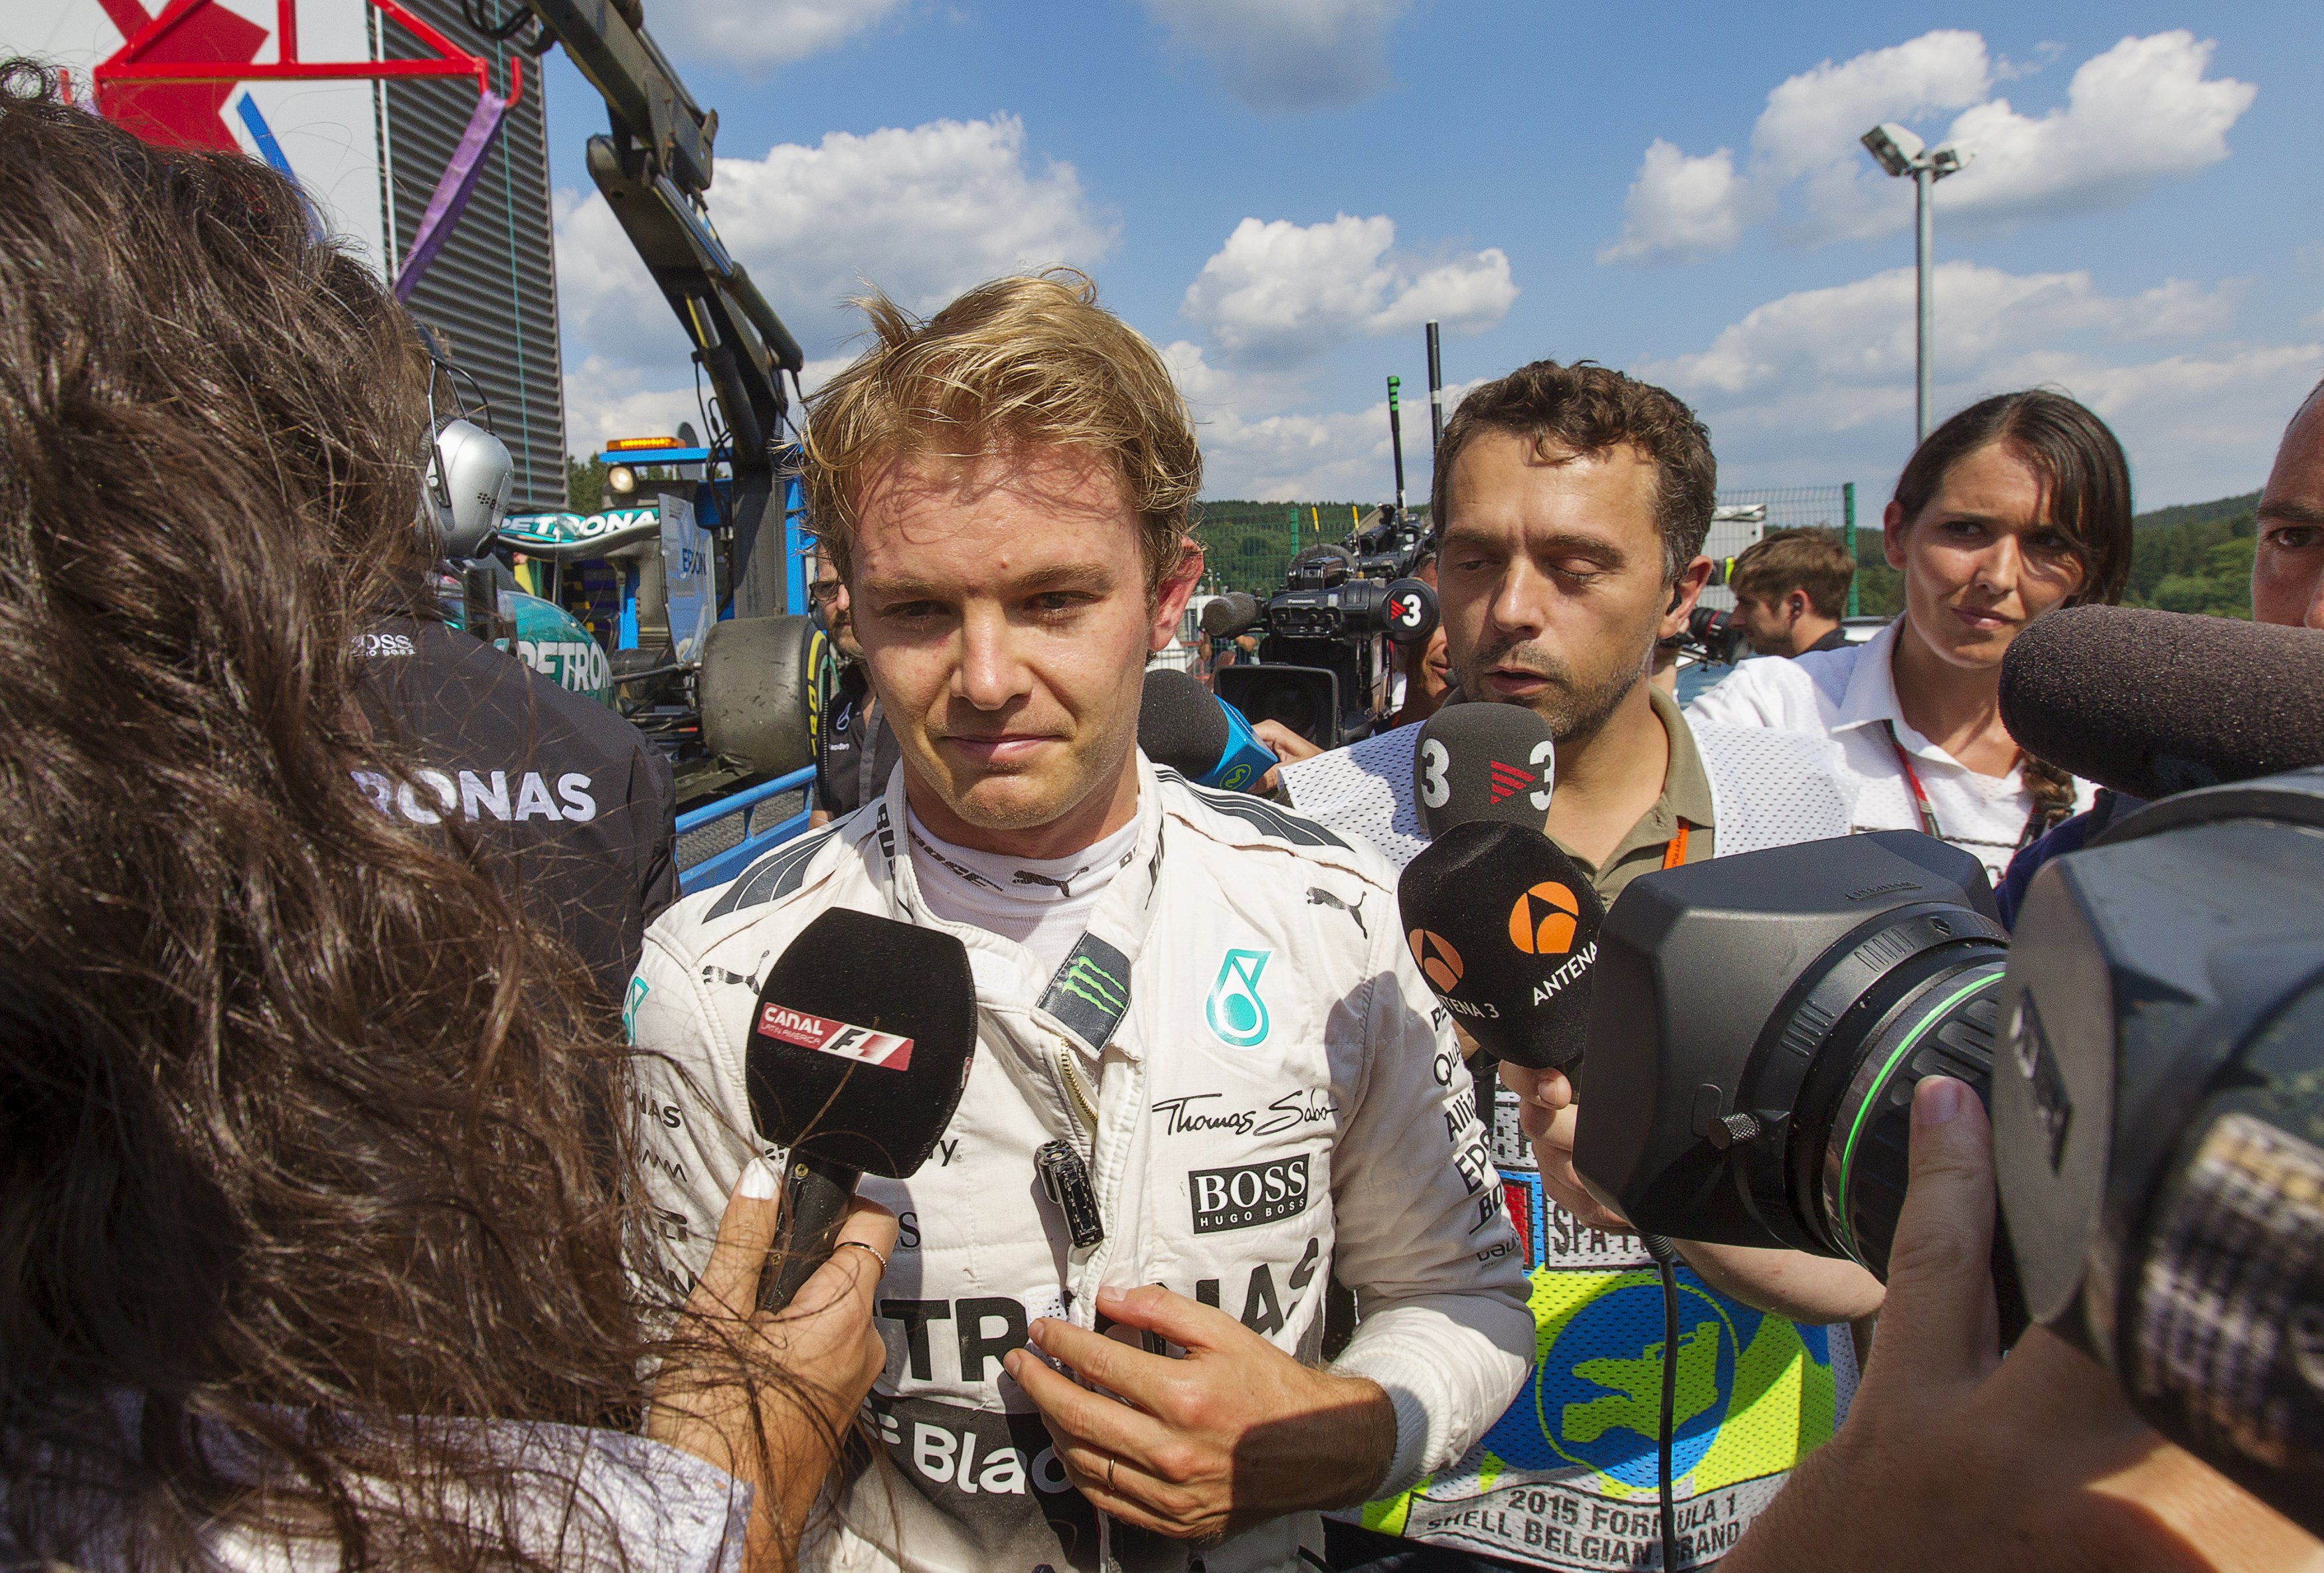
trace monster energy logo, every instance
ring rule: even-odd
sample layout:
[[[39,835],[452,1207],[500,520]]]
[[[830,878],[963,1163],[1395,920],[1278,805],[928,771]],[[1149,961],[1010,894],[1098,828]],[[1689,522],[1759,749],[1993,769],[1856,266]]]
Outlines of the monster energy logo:
[[[1095,1049],[1102,1049],[1129,1007],[1129,958],[1109,943],[1085,933],[1054,977],[1040,1001],[1041,1007]]]
[[[1084,1000],[1110,1015],[1119,1015],[1127,1006],[1127,994],[1119,981],[1085,956],[1077,954],[1071,958],[1052,986]]]

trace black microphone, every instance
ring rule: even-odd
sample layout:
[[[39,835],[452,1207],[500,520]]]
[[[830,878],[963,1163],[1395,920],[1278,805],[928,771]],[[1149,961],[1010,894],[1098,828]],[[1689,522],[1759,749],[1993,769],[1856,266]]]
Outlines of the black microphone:
[[[901,1179],[917,1172],[935,1149],[960,1100],[974,1057],[977,1001],[966,949],[953,934],[838,907],[817,916],[777,959],[765,980],[746,1044],[746,1083],[757,1135],[788,1150],[781,1256],[761,1282],[760,1308],[779,1310],[828,1255],[862,1172]]]
[[[1249,788],[1278,761],[1276,755],[1259,741],[1250,722],[1191,676],[1172,668],[1151,668],[1144,679],[1138,730],[1138,745],[1152,760],[1176,769],[1198,784],[1234,790]]]
[[[1549,725],[1533,711],[1516,704],[1473,701],[1441,709],[1424,724],[1414,750],[1414,796],[1433,837],[1454,825],[1479,819],[1502,821],[1540,832],[1553,794],[1554,748]]]
[[[2151,799],[2197,787],[2324,764],[2324,636],[2313,630],[2127,607],[2086,606],[2061,609],[2030,622],[2011,644],[2003,661],[1999,704],[2002,720],[2015,741],[2038,758],[2116,791]]]
[[[1605,907],[1583,872],[1537,829],[1497,821],[1473,820],[1443,831],[1405,869],[1398,885],[1399,909],[1415,960],[1433,989],[1480,1046],[1500,1059],[1532,1069],[1567,1071],[1579,1062],[1587,1042],[1591,989]]]
[[[1203,633],[1213,638],[1225,638],[1239,635],[1253,627],[1260,621],[1264,607],[1255,596],[1243,592],[1228,592],[1215,597],[1204,605],[1198,619]]]

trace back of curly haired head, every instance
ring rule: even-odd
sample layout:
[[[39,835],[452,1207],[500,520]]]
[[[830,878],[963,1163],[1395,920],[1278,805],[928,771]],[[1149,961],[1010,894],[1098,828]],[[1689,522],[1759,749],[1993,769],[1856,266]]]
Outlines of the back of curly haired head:
[[[1077,271],[1059,268],[1039,275],[1006,277],[971,290],[927,318],[918,318],[877,292],[856,301],[870,319],[873,345],[808,400],[806,483],[811,524],[844,577],[853,575],[852,549],[862,491],[878,470],[892,463],[955,465],[1018,448],[1080,450],[1113,465],[1139,523],[1149,589],[1176,566],[1190,534],[1203,468],[1191,416],[1162,358],[1146,339],[1097,303],[1095,285]]]
[[[54,98],[53,79],[24,62],[0,62],[0,793],[11,806],[0,851],[0,946],[11,961],[0,1037],[0,1561],[141,1567],[202,1566],[225,1535],[316,1537],[346,1566],[506,1567],[560,1560],[555,1536],[592,1511],[466,1420],[619,1424],[638,1413],[645,1315],[665,1308],[623,1270],[637,1228],[622,1198],[630,1136],[591,1116],[594,1097],[624,1098],[620,1046],[601,1037],[573,960],[528,928],[492,876],[457,846],[411,840],[359,795],[350,764],[410,760],[361,721],[351,636],[408,575],[424,444],[423,361],[403,314],[356,261],[310,236],[294,188],[249,160],[158,149]],[[542,1548],[542,1501],[562,1502]]]

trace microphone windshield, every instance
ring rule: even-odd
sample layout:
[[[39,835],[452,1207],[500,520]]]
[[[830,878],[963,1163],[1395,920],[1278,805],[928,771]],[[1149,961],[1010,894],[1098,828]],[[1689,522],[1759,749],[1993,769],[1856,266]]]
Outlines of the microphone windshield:
[[[1403,872],[1397,891],[1409,948],[1427,981],[1472,1038],[1497,1057],[1530,1069],[1567,1071],[1579,1062],[1586,1044],[1598,936],[1606,909],[1583,872],[1539,831],[1504,823],[1472,821],[1443,832]]]
[[[1202,779],[1218,763],[1231,739],[1230,725],[1218,701],[1199,681],[1183,671],[1155,667],[1146,673],[1138,722],[1138,745],[1150,759],[1194,779]]]
[[[966,948],[952,934],[836,907],[817,916],[777,959],[766,978],[747,1038],[746,1082],[755,1127],[761,1139],[833,1164],[891,1177],[909,1176],[924,1164],[953,1117],[964,1087],[976,1044],[977,1003]]]
[[[1414,751],[1414,796],[1433,838],[1457,824],[1490,819],[1526,827],[1538,834],[1549,806],[1554,781],[1554,748],[1548,724],[1532,710],[1512,704],[1469,702],[1440,709],[1423,727]]]
[[[1263,609],[1257,598],[1248,593],[1228,592],[1214,598],[1204,605],[1197,620],[1204,635],[1215,638],[1233,637],[1258,624]]]
[[[2029,623],[2010,645],[2003,663],[1999,705],[2003,722],[2018,745],[2044,760],[2115,790],[2150,799],[2203,786],[2248,779],[2324,762],[2324,634],[2215,617],[2121,607],[2085,606],[2058,610]]]

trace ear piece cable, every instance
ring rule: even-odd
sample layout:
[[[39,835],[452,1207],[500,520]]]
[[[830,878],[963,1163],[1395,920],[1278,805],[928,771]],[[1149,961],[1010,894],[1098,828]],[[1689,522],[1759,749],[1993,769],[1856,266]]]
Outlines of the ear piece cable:
[[[1672,1242],[1665,1237],[1646,1233],[1640,1238],[1659,1268],[1664,1301],[1665,1336],[1663,1348],[1658,1449],[1659,1522],[1663,1569],[1674,1573],[1679,1565],[1672,1480],[1679,1317],[1675,1270],[1677,1256]]]

